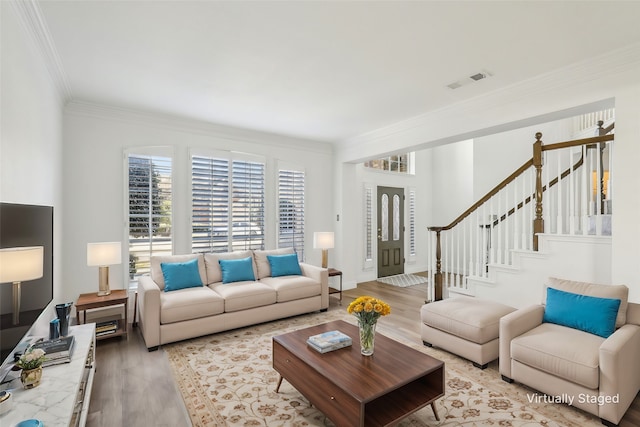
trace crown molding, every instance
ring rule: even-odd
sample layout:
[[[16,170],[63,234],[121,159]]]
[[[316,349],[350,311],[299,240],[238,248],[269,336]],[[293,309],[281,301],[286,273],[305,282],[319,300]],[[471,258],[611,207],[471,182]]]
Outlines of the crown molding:
[[[65,110],[66,114],[116,121],[136,126],[145,126],[202,135],[234,141],[273,145],[285,148],[331,155],[333,151],[333,145],[326,142],[300,138],[243,128],[228,126],[169,114],[90,102],[73,100],[67,103]]]
[[[63,104],[72,99],[72,92],[61,61],[49,30],[40,8],[35,0],[12,0],[11,3],[26,30],[32,37],[37,47],[41,54],[47,69],[62,99]]]
[[[568,88],[579,88],[609,77],[640,70],[640,42],[602,54],[537,76],[469,99],[398,122],[394,124],[343,140],[337,145],[342,148],[338,157],[346,161],[364,155],[368,147],[382,145],[387,149],[394,149],[386,142],[403,139],[403,146],[423,148],[428,144],[435,146],[448,142],[449,136],[458,140],[474,137],[474,133],[483,129],[465,129],[460,135],[436,135],[433,141],[426,140],[429,136],[428,130],[459,117],[473,117],[488,111],[508,111],[526,103],[531,99],[538,99],[542,96],[554,97],[555,94],[564,92]],[[487,123],[486,129],[496,129],[506,123],[499,123],[496,118],[496,123]],[[540,117],[553,113],[553,111],[541,112]],[[377,153],[366,153],[372,156]],[[422,135],[426,139],[419,139]]]

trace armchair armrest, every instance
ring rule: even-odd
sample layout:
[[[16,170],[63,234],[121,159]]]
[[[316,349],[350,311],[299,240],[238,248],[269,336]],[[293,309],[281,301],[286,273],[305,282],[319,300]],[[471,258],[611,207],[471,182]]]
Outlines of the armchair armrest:
[[[620,421],[640,390],[640,366],[638,362],[640,355],[640,326],[629,324],[625,324],[604,341],[600,347],[599,352],[600,380],[599,394],[604,403],[599,406],[600,417],[616,424]],[[611,401],[617,395],[618,401]]]
[[[504,316],[500,319],[499,340],[499,345],[500,349],[499,356],[499,368],[500,374],[511,379],[511,354],[510,346],[513,339],[538,326],[542,323],[544,312],[544,306],[540,305],[536,305],[517,310]]]
[[[328,281],[328,269],[320,267],[305,263],[300,263],[300,267],[303,275],[321,283],[321,308],[324,309],[328,308],[329,304]]]
[[[148,349],[157,348],[160,344],[160,289],[150,276],[141,276],[138,281],[139,326],[141,330],[146,345]]]

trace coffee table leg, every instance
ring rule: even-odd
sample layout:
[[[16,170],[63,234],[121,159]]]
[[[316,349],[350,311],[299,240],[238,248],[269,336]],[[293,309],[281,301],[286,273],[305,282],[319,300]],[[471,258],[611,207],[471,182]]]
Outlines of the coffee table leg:
[[[435,402],[431,402],[431,406],[434,413],[435,417],[437,421],[440,421],[439,414],[438,416],[437,410],[435,404]]]
[[[279,389],[282,383],[283,378],[282,375],[280,375],[278,383],[275,391],[276,391],[277,394],[279,391]],[[437,419],[437,416],[436,417]]]

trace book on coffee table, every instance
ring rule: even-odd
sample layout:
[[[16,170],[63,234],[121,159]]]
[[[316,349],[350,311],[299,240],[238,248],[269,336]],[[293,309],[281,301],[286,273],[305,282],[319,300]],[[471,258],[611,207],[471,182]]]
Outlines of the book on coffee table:
[[[352,345],[352,339],[347,335],[339,331],[335,330],[311,336],[308,338],[307,343],[310,347],[319,352],[324,353],[346,347]]]

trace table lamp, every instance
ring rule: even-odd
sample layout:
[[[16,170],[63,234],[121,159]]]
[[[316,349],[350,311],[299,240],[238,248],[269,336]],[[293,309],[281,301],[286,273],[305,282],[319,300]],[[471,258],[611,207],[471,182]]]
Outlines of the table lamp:
[[[322,249],[322,268],[327,268],[328,262],[328,249],[334,248],[334,232],[314,232],[314,248],[318,249]]]
[[[35,247],[17,247],[0,249],[0,283],[13,282],[13,324],[18,325],[19,321],[21,298],[21,282],[38,279],[43,276],[44,247],[39,246]]]
[[[109,286],[109,266],[123,263],[122,262],[121,249],[121,242],[101,242],[97,243],[87,243],[87,266],[99,266],[99,290],[97,294],[99,296],[105,296],[111,293]]]

